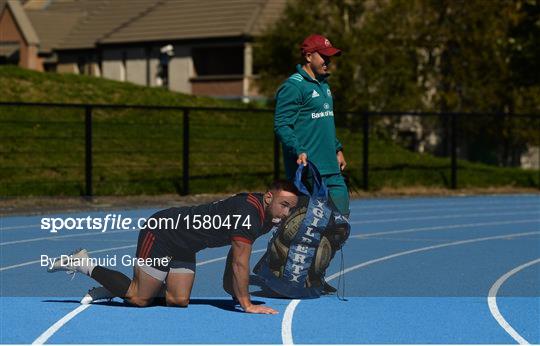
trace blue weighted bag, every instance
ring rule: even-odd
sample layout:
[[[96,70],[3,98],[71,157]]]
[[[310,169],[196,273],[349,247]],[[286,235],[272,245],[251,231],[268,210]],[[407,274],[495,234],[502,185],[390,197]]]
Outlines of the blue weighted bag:
[[[299,191],[306,196],[307,202],[297,208],[287,219],[282,222],[269,241],[266,252],[254,268],[254,272],[264,283],[268,288],[282,296],[293,298],[316,298],[320,296],[323,290],[322,279],[331,259],[335,253],[343,244],[348,237],[350,230],[348,220],[337,209],[329,199],[328,190],[315,166],[309,160],[307,166],[299,165],[296,173],[295,184]],[[310,192],[302,181],[303,173],[310,173],[312,188]]]

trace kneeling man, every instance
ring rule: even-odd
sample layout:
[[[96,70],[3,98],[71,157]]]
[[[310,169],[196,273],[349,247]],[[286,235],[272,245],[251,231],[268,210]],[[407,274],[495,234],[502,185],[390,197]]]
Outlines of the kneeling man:
[[[260,236],[268,232],[273,226],[289,215],[291,209],[295,207],[298,201],[298,191],[292,183],[284,181],[277,181],[271,185],[266,193],[242,193],[213,203],[189,207],[171,208],[157,212],[148,219],[145,228],[140,231],[138,241],[136,255],[137,259],[132,280],[121,272],[92,264],[85,249],[79,250],[68,256],[63,256],[56,260],[49,271],[64,271],[79,272],[89,276],[101,284],[110,295],[122,298],[130,304],[141,307],[148,306],[165,288],[165,298],[168,306],[188,306],[195,275],[196,261],[196,253],[202,249],[231,245],[229,256],[232,279],[232,292],[245,312],[254,313],[274,314],[278,312],[270,307],[252,304],[249,295],[249,262],[253,242]],[[169,222],[160,222],[160,220],[174,220],[176,224]],[[163,225],[167,226],[154,229],[150,226]]]

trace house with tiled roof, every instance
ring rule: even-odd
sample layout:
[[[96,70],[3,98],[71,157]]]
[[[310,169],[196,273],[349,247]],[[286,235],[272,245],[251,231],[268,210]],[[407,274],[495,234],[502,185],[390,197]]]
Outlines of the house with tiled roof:
[[[237,98],[250,98],[258,96],[253,86],[253,65],[252,40],[280,16],[286,4],[286,0],[29,0],[0,0],[0,62],[12,63],[16,60],[20,66],[40,70],[86,74],[149,86],[163,86],[172,90],[198,95]],[[33,64],[22,58],[33,54],[35,58]]]

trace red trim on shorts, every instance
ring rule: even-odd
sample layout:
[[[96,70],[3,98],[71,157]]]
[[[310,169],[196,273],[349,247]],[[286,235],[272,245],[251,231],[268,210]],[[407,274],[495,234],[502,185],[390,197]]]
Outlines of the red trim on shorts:
[[[145,258],[148,258],[153,247],[154,241],[155,241],[155,237],[152,233],[150,241],[147,248],[146,253],[144,255]]]
[[[249,244],[251,244],[254,242],[244,237],[240,236],[232,236],[231,239],[232,240],[241,242]]]
[[[143,243],[142,249],[141,251],[140,258],[146,259],[148,256],[153,245],[155,238],[155,236],[151,233],[147,233],[145,240]]]
[[[148,241],[149,241],[149,233],[146,233],[146,234],[143,240],[139,249],[139,252],[137,253],[137,257],[142,258],[142,253],[143,253]]]

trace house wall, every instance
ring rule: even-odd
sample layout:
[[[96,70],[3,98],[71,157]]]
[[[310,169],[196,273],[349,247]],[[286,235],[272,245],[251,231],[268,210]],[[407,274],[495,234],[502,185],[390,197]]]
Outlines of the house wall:
[[[39,51],[37,46],[31,45],[29,46],[25,45],[21,47],[21,57],[20,66],[33,70],[44,72],[43,61],[40,57],[39,59],[38,55]]]
[[[191,87],[190,78],[192,77],[193,65],[193,61],[191,55],[191,51],[190,47],[184,46],[174,46],[175,55],[171,59],[169,63],[169,90],[185,93],[191,93]]]
[[[63,73],[78,73],[77,63],[60,62],[56,65],[56,72]]]
[[[5,42],[19,42],[19,66],[30,69],[41,71],[43,71],[43,62],[38,56],[38,47],[33,45],[28,45],[24,38],[11,13],[7,8],[2,13],[0,19],[0,41]]]
[[[252,48],[251,43],[245,43],[244,48],[243,77],[243,87],[242,94],[244,102],[248,102],[251,90],[252,90],[251,85],[253,73]]]
[[[130,48],[125,50],[126,57],[126,80],[133,83],[141,85],[146,85],[146,50],[143,48]]]
[[[149,62],[150,67],[149,80],[149,86],[153,86],[154,87],[158,86],[157,83],[157,76],[159,68],[159,50],[158,48],[154,48],[151,50]]]
[[[124,48],[104,48],[102,56],[103,77],[119,81],[127,81],[141,85],[147,85],[147,74],[149,71],[149,86],[158,86],[157,82],[159,67],[159,47],[152,47],[149,51],[147,47],[126,47]],[[191,93],[191,85],[189,81],[192,69],[192,61],[189,47],[183,46],[176,46],[174,55],[169,62],[169,89],[175,91],[187,93]],[[147,73],[147,62],[149,65],[149,70]]]
[[[174,44],[174,55],[170,58],[168,66],[168,86],[170,90],[189,94],[210,96],[240,98],[258,96],[252,82],[254,78],[252,71],[252,51],[250,45],[243,49],[237,42],[233,47],[237,48],[236,54],[240,53],[240,70],[236,66],[229,75],[223,74],[229,72],[226,67],[219,65],[225,61],[230,60],[234,57],[224,57],[218,60],[213,56],[214,52],[213,48],[200,44],[190,45]],[[158,77],[160,62],[160,48],[165,44],[157,44],[153,46],[142,44],[138,46],[101,46],[101,77],[119,81],[128,81],[140,85],[159,86]],[[79,73],[76,62],[81,58],[81,54],[91,54],[87,51],[73,52],[59,51],[58,72],[72,72]],[[207,74],[196,76],[193,48],[199,49],[203,47],[205,53],[211,55],[199,56],[203,59],[210,58],[202,61],[207,71],[217,70],[216,74]],[[243,74],[244,70],[247,76]]]
[[[193,95],[222,97],[241,97],[242,95],[244,84],[243,78],[239,78],[223,79],[222,78],[210,79],[196,78],[191,80],[192,92]]]
[[[123,49],[104,49],[102,55],[102,77],[110,79],[120,81],[125,81],[126,79],[125,67],[123,61],[124,53],[127,58],[127,55]]]
[[[2,13],[0,17],[0,41],[11,42],[15,41],[19,42],[24,40],[22,35],[17,26],[10,11],[6,8]]]
[[[94,76],[101,76],[102,73],[99,66],[99,60],[97,52],[93,50],[80,50],[78,51],[61,51],[57,52],[58,60],[55,71],[61,73],[69,73],[82,74]]]

